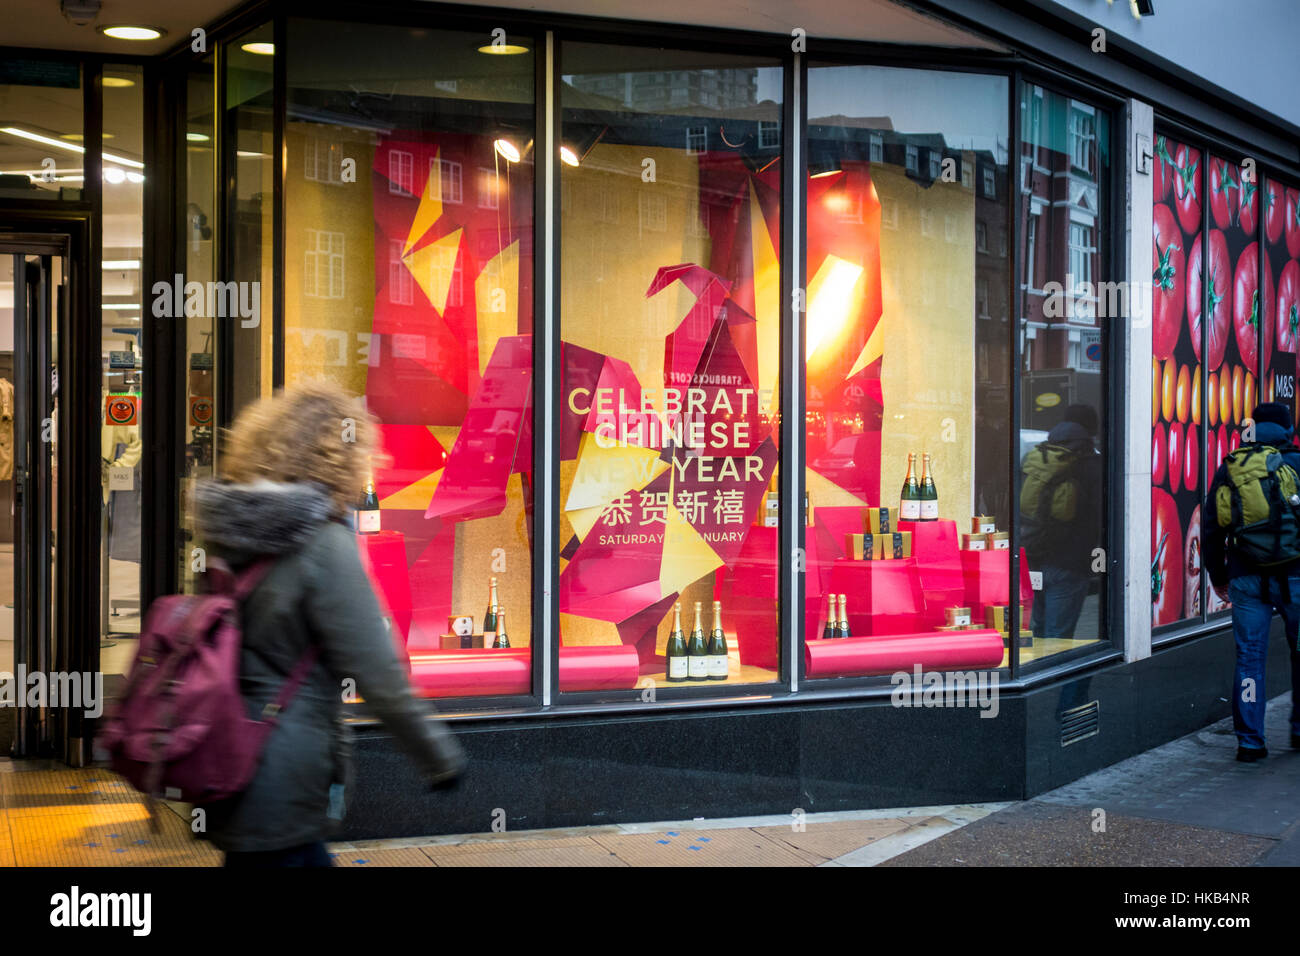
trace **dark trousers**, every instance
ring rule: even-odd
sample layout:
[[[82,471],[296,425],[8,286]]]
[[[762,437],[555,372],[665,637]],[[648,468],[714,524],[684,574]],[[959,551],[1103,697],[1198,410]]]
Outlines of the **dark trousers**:
[[[1300,576],[1288,576],[1286,595],[1278,579],[1252,574],[1231,578],[1229,586],[1236,651],[1236,661],[1232,702],[1235,729],[1240,748],[1265,748],[1264,724],[1266,703],[1265,672],[1272,618],[1275,611],[1282,616],[1285,635],[1290,651],[1293,696],[1291,716],[1291,733],[1300,733],[1300,656],[1297,652],[1297,634],[1300,629]]]
[[[224,866],[236,868],[318,867],[328,867],[333,865],[323,840],[312,843],[273,851],[230,852],[225,854]]]

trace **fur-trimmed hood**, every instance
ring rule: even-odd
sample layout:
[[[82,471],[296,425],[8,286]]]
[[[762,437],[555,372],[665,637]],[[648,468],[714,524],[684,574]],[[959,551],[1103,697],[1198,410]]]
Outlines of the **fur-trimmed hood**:
[[[247,484],[213,481],[199,482],[196,492],[197,519],[201,533],[208,542],[233,556],[282,554],[300,547],[321,525],[333,516],[333,504],[326,490],[316,483],[278,483],[265,480]]]

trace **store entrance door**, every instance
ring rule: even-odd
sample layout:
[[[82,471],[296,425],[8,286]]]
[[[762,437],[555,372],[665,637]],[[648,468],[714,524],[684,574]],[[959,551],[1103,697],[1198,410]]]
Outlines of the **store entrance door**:
[[[58,340],[68,312],[66,240],[58,236],[15,237],[0,238],[0,680],[8,679],[10,686],[0,704],[0,755],[30,756],[55,752],[63,720],[50,693],[55,671],[54,639],[60,610],[55,600],[59,525],[57,485],[59,479],[58,402]]]

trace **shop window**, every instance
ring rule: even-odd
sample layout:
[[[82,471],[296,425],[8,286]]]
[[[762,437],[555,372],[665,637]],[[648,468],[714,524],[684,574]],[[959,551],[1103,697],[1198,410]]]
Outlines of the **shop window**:
[[[495,170],[487,167],[480,167],[478,171],[479,175],[479,207],[485,209],[495,209],[499,208],[500,179]]]
[[[403,243],[399,240],[394,240],[389,242],[389,301],[394,304],[405,305],[413,304],[414,281],[403,259]]]
[[[1020,202],[1021,229],[1026,241],[1023,278],[1017,303],[1023,343],[1019,421],[1019,487],[1018,544],[1031,582],[1020,594],[1030,643],[1019,650],[1022,663],[1089,648],[1109,640],[1108,615],[1107,437],[1106,321],[1086,344],[1079,324],[1094,325],[1099,317],[1122,320],[1128,315],[1109,293],[1106,273],[1107,187],[1108,116],[1091,106],[1038,86],[1025,86],[1021,93],[1024,155],[1047,171],[1030,179],[1030,192]],[[1090,157],[1092,181],[1074,175],[1085,152]],[[1048,498],[1041,493],[1048,484],[1067,489]],[[1063,194],[1056,185],[1070,183]]]
[[[389,163],[388,184],[390,193],[405,193],[410,194],[414,192],[414,171],[413,154],[408,151],[394,150],[389,155]]]
[[[452,203],[459,204],[462,200],[462,168],[460,163],[439,158],[430,161],[430,182],[439,182],[440,188],[441,200],[446,203]]]
[[[561,48],[563,138],[594,143],[580,167],[560,166],[561,184],[572,189],[574,201],[561,217],[559,605],[561,651],[615,663],[623,675],[603,696],[632,701],[649,685],[660,698],[680,687],[726,687],[774,681],[778,673],[778,543],[776,477],[779,454],[780,247],[781,119],[779,60],[567,42]],[[585,92],[613,76],[615,89],[637,89],[643,76],[663,73],[668,64],[674,90],[718,97],[707,124],[649,99],[621,109],[596,109]],[[646,156],[656,161],[656,181],[641,178]],[[636,222],[617,222],[618,206],[637,210]],[[695,655],[691,638],[697,618],[703,633]],[[760,136],[736,132],[757,121]],[[686,640],[673,638],[677,621]]]
[[[838,159],[838,176],[807,179],[806,480],[815,553],[808,556],[804,617],[809,677],[846,677],[872,673],[884,637],[906,642],[923,668],[935,639],[953,648],[960,669],[998,668],[1009,663],[1011,637],[1003,638],[1011,596],[1008,368],[1006,334],[978,318],[989,313],[989,289],[1007,281],[1004,265],[976,254],[988,242],[986,222],[1007,216],[1007,209],[971,189],[975,168],[984,163],[1004,180],[1009,176],[1006,105],[1010,91],[1005,78],[919,70],[814,64],[808,69],[808,115],[828,118],[810,126],[809,156],[826,152]],[[909,144],[890,161],[868,162],[872,140],[898,129],[927,144],[929,180],[917,182],[917,147]],[[847,193],[857,196],[865,211],[859,223],[834,215]],[[964,177],[944,182],[941,163],[944,155],[962,156]],[[840,622],[846,621],[851,643],[838,643]]]
[[[419,696],[434,698],[522,695],[532,693],[533,347],[534,71],[533,53],[490,57],[479,52],[488,35],[293,18],[287,24],[288,163],[307,162],[296,153],[315,137],[332,138],[356,164],[357,182],[341,189],[290,178],[284,199],[286,248],[284,377],[287,385],[323,378],[347,390],[378,421],[379,443],[371,477],[379,506],[379,531],[356,534],[359,550]],[[356,93],[356,76],[371,74],[377,62],[385,69],[384,96]],[[325,115],[332,121],[328,128],[304,118]],[[499,648],[495,620],[504,624]]]
[[[340,143],[316,137],[309,137],[303,148],[304,164],[304,177],[311,181],[335,184],[342,184],[342,169],[343,151]]]
[[[343,298],[344,279],[343,266],[343,255],[344,237],[342,233],[322,230],[307,229],[304,252],[304,295],[309,297],[334,299]]]

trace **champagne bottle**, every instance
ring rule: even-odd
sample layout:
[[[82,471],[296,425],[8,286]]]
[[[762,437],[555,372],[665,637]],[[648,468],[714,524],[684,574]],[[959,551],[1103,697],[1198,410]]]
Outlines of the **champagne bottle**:
[[[492,645],[493,648],[500,648],[507,649],[511,646],[506,632],[505,615],[504,609],[498,609],[496,613],[496,620],[495,639]]]
[[[929,521],[938,519],[939,511],[937,490],[931,473],[930,462],[932,462],[928,453],[923,455],[923,463],[920,490],[920,514],[921,520]]]
[[[674,618],[673,627],[668,639],[666,650],[666,658],[667,668],[666,679],[671,682],[680,682],[688,680],[688,667],[687,644],[681,623],[681,603],[677,602],[674,607]]]
[[[839,609],[837,633],[837,637],[843,638],[847,638],[851,636],[847,613],[846,595],[842,593],[839,596]]]
[[[713,601],[713,626],[708,643],[708,655],[707,676],[709,680],[726,680],[728,676],[729,660],[727,643],[721,620],[721,601]]]
[[[497,625],[498,598],[497,593],[497,579],[493,576],[490,580],[490,594],[486,612],[484,616],[483,631],[484,635],[490,634],[495,632]]]
[[[832,639],[838,636],[837,631],[836,596],[832,593],[828,595],[828,605],[826,622],[822,634],[822,639]]]
[[[900,504],[899,517],[904,520],[919,520],[921,516],[921,506],[922,490],[914,474],[915,454],[909,452],[907,474],[902,488]]]
[[[373,480],[366,480],[365,491],[357,511],[357,529],[359,533],[372,534],[380,531],[380,508],[378,498],[375,491]]]
[[[702,602],[696,601],[695,606],[695,620],[688,647],[688,680],[699,681],[707,680],[708,674],[708,651],[702,621]]]

